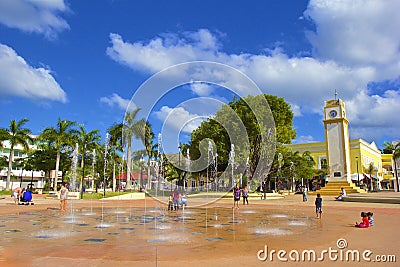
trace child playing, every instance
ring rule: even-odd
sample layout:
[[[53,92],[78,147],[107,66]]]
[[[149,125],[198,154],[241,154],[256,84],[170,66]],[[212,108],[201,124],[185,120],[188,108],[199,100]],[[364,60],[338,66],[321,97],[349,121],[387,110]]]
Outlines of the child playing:
[[[316,214],[317,218],[322,218],[322,199],[320,195],[321,194],[317,194],[317,197],[315,201],[316,210]]]
[[[372,214],[372,212],[368,212],[367,215],[369,221],[369,225],[370,227],[374,226],[373,212]]]
[[[368,218],[367,213],[363,212],[361,212],[362,222],[361,221],[358,225],[357,221],[355,227],[362,228],[368,228],[370,226]]]
[[[239,204],[241,192],[238,186],[234,189],[233,196],[234,194],[234,207],[235,209],[235,205],[238,210],[239,208]]]
[[[173,210],[173,198],[171,194],[168,199],[168,211]]]

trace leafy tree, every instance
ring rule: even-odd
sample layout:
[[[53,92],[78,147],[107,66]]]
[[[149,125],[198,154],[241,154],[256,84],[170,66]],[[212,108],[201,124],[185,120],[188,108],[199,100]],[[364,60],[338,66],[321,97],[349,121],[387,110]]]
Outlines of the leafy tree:
[[[123,123],[117,123],[119,124],[115,124],[108,128],[108,133],[110,133],[110,138],[109,142],[110,148],[110,156],[113,161],[113,175],[112,173],[113,181],[113,188],[114,190],[114,185],[116,185],[115,176],[115,165],[118,161],[118,163],[122,163],[122,159],[117,151],[122,152],[123,150],[122,135]]]
[[[205,140],[210,139],[214,141],[218,155],[218,169],[226,169],[229,163],[229,156],[232,142],[235,146],[235,160],[238,165],[237,171],[242,172],[246,168],[245,164],[248,157],[250,168],[250,180],[255,176],[262,177],[265,175],[265,168],[256,173],[258,162],[262,153],[267,154],[268,161],[267,166],[272,165],[273,157],[267,153],[275,150],[275,141],[272,137],[276,137],[277,145],[288,144],[296,135],[293,125],[293,113],[290,108],[290,105],[285,102],[283,98],[279,98],[271,95],[259,95],[238,99],[234,98],[228,105],[224,105],[216,112],[216,116],[205,121],[195,130],[192,132],[190,144],[190,155],[192,159],[196,160],[207,153],[207,146]],[[265,111],[265,99],[268,103],[271,111],[271,113]],[[262,139],[267,140],[267,148],[262,147]],[[274,125],[263,125],[263,122],[269,122],[274,120]],[[235,133],[229,137],[228,132]],[[228,138],[236,138],[236,140],[231,140]],[[257,119],[255,114],[260,117]]]
[[[80,185],[81,198],[83,198],[83,191],[82,189],[84,181],[86,155],[87,151],[91,151],[93,149],[98,149],[99,145],[100,138],[99,134],[99,130],[94,130],[87,132],[83,125],[79,125],[79,132],[77,138],[79,146],[81,149],[81,165],[82,173]]]
[[[117,123],[119,124],[115,124],[110,127],[109,127],[107,131],[110,133],[110,138],[109,142],[111,146],[115,147],[115,149],[122,152],[123,150],[122,134],[123,128],[123,123]]]
[[[373,180],[372,173],[376,172],[377,170],[377,169],[374,165],[372,161],[367,167],[364,167],[365,172],[367,172],[370,176],[370,180],[368,186],[369,186],[369,190],[373,191],[371,190],[373,190],[372,186],[373,188]]]
[[[150,190],[151,186],[151,178],[150,180],[151,174],[150,167],[151,162],[151,158],[156,155],[156,149],[155,151],[156,146],[153,142],[155,135],[152,130],[151,124],[150,123],[146,121],[145,123],[144,136],[143,142],[144,144],[147,156],[147,171],[148,187]]]
[[[144,127],[145,122],[143,119],[139,120],[135,120],[137,115],[141,108],[137,108],[131,112],[126,112],[123,125],[123,144],[127,146],[127,168],[126,189],[131,190],[131,181],[132,159],[132,138],[138,138],[142,140],[144,139]]]
[[[10,125],[8,129],[3,129],[1,135],[3,140],[8,140],[10,145],[10,150],[8,160],[8,166],[6,186],[7,189],[11,189],[10,185],[11,179],[11,172],[12,168],[13,156],[14,149],[18,144],[23,146],[24,150],[29,151],[29,143],[33,143],[33,138],[30,136],[31,132],[29,128],[23,128],[24,124],[29,120],[25,118],[19,121],[11,120]]]
[[[55,173],[55,177],[53,183],[53,189],[57,191],[58,170],[59,172],[61,154],[67,152],[69,148],[73,147],[79,133],[79,131],[74,128],[72,128],[78,124],[75,122],[66,120],[62,120],[59,118],[55,127],[49,127],[44,129],[39,137],[41,141],[49,142],[56,151]]]

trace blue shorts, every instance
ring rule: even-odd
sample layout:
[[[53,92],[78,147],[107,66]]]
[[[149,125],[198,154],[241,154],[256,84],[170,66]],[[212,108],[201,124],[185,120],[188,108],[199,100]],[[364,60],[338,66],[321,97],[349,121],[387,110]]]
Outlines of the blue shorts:
[[[322,213],[322,207],[318,206],[316,208],[316,213]]]

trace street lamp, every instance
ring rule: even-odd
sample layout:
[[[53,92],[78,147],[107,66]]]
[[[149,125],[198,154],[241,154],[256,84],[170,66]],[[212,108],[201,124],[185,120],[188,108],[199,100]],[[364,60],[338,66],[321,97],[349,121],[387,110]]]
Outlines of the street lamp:
[[[395,150],[393,150],[393,159],[394,163],[395,177],[396,185],[395,192],[399,192],[399,190],[400,190],[398,177],[397,166],[395,155]]]
[[[140,160],[140,175],[139,188],[139,192],[143,191],[142,190],[143,182],[143,178],[142,173],[143,175],[143,170],[144,160],[143,155],[142,153]]]
[[[356,155],[355,159],[356,157],[356,164],[357,174],[358,178],[357,176],[358,180],[357,178],[358,182],[357,186],[359,187],[360,185],[359,171],[358,164],[358,158]]]
[[[181,144],[179,144],[178,149],[178,187],[179,189],[179,185],[181,177],[180,162],[181,146]]]

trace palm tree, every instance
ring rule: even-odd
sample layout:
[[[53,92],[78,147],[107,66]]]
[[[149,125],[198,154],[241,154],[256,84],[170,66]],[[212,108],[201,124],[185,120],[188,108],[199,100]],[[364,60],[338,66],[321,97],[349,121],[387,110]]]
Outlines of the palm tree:
[[[81,161],[82,175],[79,188],[81,193],[81,199],[83,196],[83,192],[82,188],[83,188],[84,177],[85,159],[87,150],[91,150],[99,146],[98,140],[99,141],[100,141],[99,130],[93,130],[87,133],[83,125],[79,125],[78,141],[79,147],[81,147],[81,154],[82,156]]]
[[[115,172],[115,166],[116,162],[122,162],[121,158],[117,152],[118,151],[123,151],[122,136],[123,123],[119,123],[115,124],[108,128],[108,132],[111,136],[109,141],[110,149],[110,155],[113,160],[113,189],[114,191],[116,187]]]
[[[364,168],[366,172],[370,174],[370,178],[369,189],[371,192],[373,189],[373,180],[372,173],[377,171],[377,169],[374,165],[372,161],[366,168]]]
[[[132,164],[131,160],[132,160],[132,137],[143,139],[144,137],[144,130],[145,122],[143,119],[139,120],[135,120],[137,115],[141,108],[137,108],[131,112],[126,112],[123,125],[123,144],[127,146],[127,166],[126,189],[129,190],[131,189],[131,185],[130,178]]]
[[[154,145],[153,144],[153,140],[155,136],[152,130],[151,125],[150,123],[146,121],[145,123],[145,127],[144,140],[142,140],[144,144],[147,156],[147,170],[148,188],[151,189],[150,169],[151,158],[154,156],[156,151],[155,150],[156,146]]]
[[[13,157],[14,147],[19,144],[23,146],[24,150],[29,151],[29,143],[33,143],[33,138],[30,136],[31,132],[29,128],[23,128],[23,125],[28,121],[27,117],[17,122],[11,119],[9,129],[2,129],[2,133],[4,140],[8,140],[10,146],[10,150],[8,160],[8,166],[6,186],[7,189],[11,189],[10,186]]]
[[[51,142],[52,146],[54,147],[56,151],[55,176],[53,183],[53,190],[57,190],[58,173],[60,165],[60,159],[62,151],[66,149],[69,146],[73,146],[75,140],[76,142],[76,136],[80,133],[76,129],[72,128],[78,123],[72,121],[62,120],[59,118],[55,127],[51,127],[45,128],[40,136],[40,140]]]

